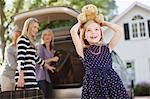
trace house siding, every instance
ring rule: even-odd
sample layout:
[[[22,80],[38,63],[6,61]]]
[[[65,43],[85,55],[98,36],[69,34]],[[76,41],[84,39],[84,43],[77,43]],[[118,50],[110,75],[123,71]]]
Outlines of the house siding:
[[[120,57],[124,62],[124,64],[126,60],[134,60],[135,71],[135,84],[143,82],[147,82],[150,83],[150,62],[149,64],[150,56],[150,38],[141,39],[131,40],[125,40],[124,33],[122,33],[122,36],[118,45],[113,49],[117,52]],[[149,11],[146,9],[139,7],[136,5],[131,9],[124,15],[118,20],[114,23],[118,24],[123,27],[125,23],[130,23],[131,20],[134,16],[139,14],[139,15],[143,16],[146,21],[149,20],[150,20],[150,14],[149,16],[150,10]],[[108,43],[111,38],[113,35],[112,31],[107,29],[107,30],[103,32],[105,32],[105,34],[104,38],[105,38],[104,42]],[[147,24],[146,26],[148,26]]]

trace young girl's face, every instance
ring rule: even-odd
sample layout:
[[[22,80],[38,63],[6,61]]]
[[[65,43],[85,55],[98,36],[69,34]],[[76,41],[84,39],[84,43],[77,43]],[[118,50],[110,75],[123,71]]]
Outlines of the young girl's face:
[[[85,38],[90,44],[94,44],[99,42],[102,36],[101,34],[102,34],[100,29],[100,25],[97,23],[93,22],[91,23],[86,27],[85,34]]]
[[[50,43],[50,42],[52,39],[52,33],[50,32],[48,32],[44,34],[43,39],[44,43]]]

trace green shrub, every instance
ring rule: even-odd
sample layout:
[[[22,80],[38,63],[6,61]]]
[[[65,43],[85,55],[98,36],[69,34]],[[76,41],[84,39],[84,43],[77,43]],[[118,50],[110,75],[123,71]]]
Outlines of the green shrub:
[[[150,96],[150,84],[146,83],[140,83],[135,86],[134,95],[137,96]]]

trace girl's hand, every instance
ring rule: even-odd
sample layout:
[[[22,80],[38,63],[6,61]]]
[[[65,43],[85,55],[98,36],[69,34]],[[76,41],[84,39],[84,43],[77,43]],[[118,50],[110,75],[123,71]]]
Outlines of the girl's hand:
[[[56,68],[52,66],[50,66],[46,63],[45,62],[44,67],[49,70],[53,73],[54,73]]]
[[[83,23],[79,20],[78,19],[78,24],[81,25]]]
[[[78,23],[82,23],[81,22],[79,18],[79,14],[77,17]]]
[[[104,21],[103,20],[100,24],[100,26],[106,26],[106,22]]]

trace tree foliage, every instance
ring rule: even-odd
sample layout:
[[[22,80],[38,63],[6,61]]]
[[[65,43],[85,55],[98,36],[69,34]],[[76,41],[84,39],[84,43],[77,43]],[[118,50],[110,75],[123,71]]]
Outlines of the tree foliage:
[[[88,4],[92,4],[96,5],[101,12],[106,15],[110,13],[112,11],[116,9],[115,0],[32,0],[32,2],[30,8],[30,9],[42,7],[57,6],[66,6],[71,7],[80,11],[83,6]]]
[[[0,0],[0,19],[1,17],[0,21],[1,25],[0,23],[0,38],[1,42],[0,47],[2,51],[2,55],[4,56],[4,54],[7,38],[8,40],[8,35],[6,34],[8,34],[7,30],[10,24],[12,23],[11,16],[19,12],[20,8],[21,9],[23,5],[23,0],[15,0],[13,1],[13,5],[12,9],[8,10],[5,9],[6,5],[7,2],[4,0]]]

